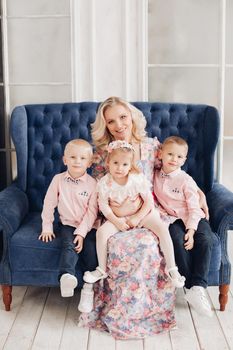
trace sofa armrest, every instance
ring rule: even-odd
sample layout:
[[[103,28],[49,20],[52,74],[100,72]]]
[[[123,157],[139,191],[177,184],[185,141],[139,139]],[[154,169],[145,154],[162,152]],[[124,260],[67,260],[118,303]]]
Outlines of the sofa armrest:
[[[3,231],[9,235],[12,235],[17,229],[27,213],[28,213],[28,202],[27,195],[14,184],[13,184],[0,192],[0,227]]]
[[[206,195],[209,208],[210,216],[210,223],[215,232],[221,235],[225,231],[233,229],[233,193],[222,185],[215,182],[213,189]]]

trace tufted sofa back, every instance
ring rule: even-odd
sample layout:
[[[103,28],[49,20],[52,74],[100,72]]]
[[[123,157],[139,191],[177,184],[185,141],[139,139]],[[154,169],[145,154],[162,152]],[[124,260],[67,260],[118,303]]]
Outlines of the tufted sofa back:
[[[62,157],[65,144],[73,138],[83,138],[91,141],[90,124],[94,122],[97,109],[99,104],[95,102],[84,102],[80,103],[48,104],[27,105],[16,107],[12,113],[10,128],[17,155],[17,185],[28,194],[30,210],[34,211],[41,210],[45,193],[52,178],[55,174],[64,171]],[[219,131],[219,118],[217,110],[213,107],[205,105],[135,102],[134,105],[142,111],[147,120],[147,128],[148,136],[157,136],[161,143],[167,136],[178,135],[186,139],[189,145],[188,159],[184,168],[195,180],[206,193],[212,188],[214,172],[214,157]]]

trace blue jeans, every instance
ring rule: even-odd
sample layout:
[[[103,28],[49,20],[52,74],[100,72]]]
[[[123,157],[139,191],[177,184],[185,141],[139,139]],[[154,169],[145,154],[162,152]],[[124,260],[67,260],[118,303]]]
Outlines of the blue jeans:
[[[75,245],[72,241],[76,238],[73,234],[75,228],[67,225],[64,225],[60,224],[60,234],[62,241],[62,246],[60,259],[59,268],[60,272],[59,273],[59,279],[63,274],[68,273],[75,276],[76,274],[76,265],[79,259],[79,255],[75,250]]]
[[[206,288],[208,283],[208,275],[210,263],[212,247],[213,243],[213,234],[210,227],[209,222],[205,219],[201,219],[198,225],[197,230],[194,235],[194,247],[190,250],[185,250],[184,245],[185,225],[184,227],[183,221],[179,219],[169,226],[170,234],[173,242],[175,254],[175,258],[180,274],[186,277],[185,286],[186,288],[190,288],[195,285],[196,286],[201,286]]]
[[[75,245],[73,241],[75,237],[73,234],[75,228],[67,225],[62,225],[61,223],[59,224],[60,230],[60,234],[62,241],[62,247],[59,266],[59,280],[61,275],[65,273],[69,273],[75,276],[76,274],[76,266],[79,260],[81,270],[82,269],[83,272],[87,271],[91,271],[95,270],[98,265],[97,255],[96,250],[96,230],[92,229],[87,235],[83,243],[83,247],[82,251],[78,254],[75,250]]]
[[[80,266],[83,272],[87,271],[91,271],[95,270],[98,265],[98,262],[96,248],[96,229],[92,229],[86,236],[84,240],[83,248],[79,255],[80,255]]]

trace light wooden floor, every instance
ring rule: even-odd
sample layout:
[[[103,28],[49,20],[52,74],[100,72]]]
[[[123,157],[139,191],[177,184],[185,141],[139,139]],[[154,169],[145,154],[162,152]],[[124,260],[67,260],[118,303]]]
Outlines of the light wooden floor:
[[[68,350],[130,350],[198,350],[214,350],[233,349],[233,283],[231,283],[231,288],[226,312],[219,312],[218,295],[218,287],[212,287],[208,288],[208,292],[215,312],[213,318],[202,317],[192,310],[189,309],[188,304],[183,300],[184,290],[179,290],[177,294],[176,319],[177,319],[178,329],[142,340],[115,341],[110,335],[82,328],[77,327],[78,312],[77,308],[79,297],[79,292],[72,298],[61,298],[59,288],[55,288],[13,287],[13,303],[11,312],[5,312],[2,302],[0,305],[0,349],[9,350],[44,349],[55,350],[59,349]],[[230,232],[229,250],[233,262],[233,232]]]

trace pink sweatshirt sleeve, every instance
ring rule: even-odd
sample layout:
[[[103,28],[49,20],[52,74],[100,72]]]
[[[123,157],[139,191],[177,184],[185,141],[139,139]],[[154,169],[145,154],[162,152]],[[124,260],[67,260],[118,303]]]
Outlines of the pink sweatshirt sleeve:
[[[202,214],[199,203],[199,197],[197,189],[197,186],[194,180],[190,177],[185,181],[184,189],[184,193],[188,209],[189,216],[188,217],[186,225],[186,229],[192,229],[196,230],[199,222],[202,217],[204,217],[204,213],[202,216]]]
[[[52,180],[49,186],[46,194],[44,200],[43,208],[41,216],[42,218],[42,232],[53,232],[54,211],[58,204],[59,188],[59,176],[55,175]]]
[[[94,189],[91,195],[89,200],[87,212],[85,214],[81,222],[76,230],[74,231],[74,235],[78,235],[77,234],[85,238],[87,234],[92,228],[97,217],[98,210],[97,199],[97,194],[96,189]]]

